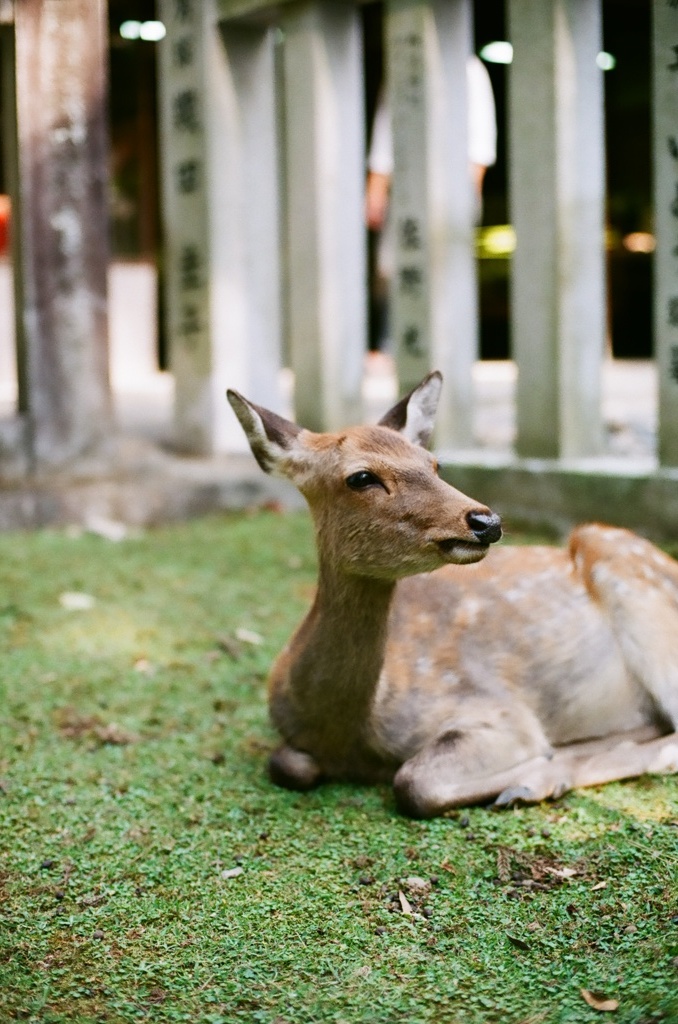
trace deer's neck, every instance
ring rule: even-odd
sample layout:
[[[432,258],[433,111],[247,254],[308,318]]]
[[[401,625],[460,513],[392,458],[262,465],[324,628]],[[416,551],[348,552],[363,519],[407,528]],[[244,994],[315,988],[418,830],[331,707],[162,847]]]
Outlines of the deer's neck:
[[[317,594],[314,604],[296,636],[289,681],[297,705],[346,735],[364,727],[383,665],[390,605],[394,594],[395,584],[337,572],[321,562]]]

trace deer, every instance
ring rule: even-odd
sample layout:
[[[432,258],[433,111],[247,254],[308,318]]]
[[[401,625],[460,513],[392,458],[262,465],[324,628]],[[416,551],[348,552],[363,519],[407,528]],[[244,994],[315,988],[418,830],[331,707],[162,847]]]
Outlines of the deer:
[[[303,791],[329,780],[392,784],[398,811],[416,818],[431,818],[463,806],[493,803],[498,807],[556,799],[571,789],[678,769],[678,563],[643,537],[624,529],[591,522],[574,528],[567,547],[496,545],[503,533],[500,516],[443,481],[429,447],[443,377],[435,370],[375,424],[322,433],[309,431],[231,390],[226,393],[260,468],[291,480],[307,501],[315,530],[319,576],[312,606],[272,666],[268,683],[269,712],[283,743],[269,756],[269,778],[280,786]]]

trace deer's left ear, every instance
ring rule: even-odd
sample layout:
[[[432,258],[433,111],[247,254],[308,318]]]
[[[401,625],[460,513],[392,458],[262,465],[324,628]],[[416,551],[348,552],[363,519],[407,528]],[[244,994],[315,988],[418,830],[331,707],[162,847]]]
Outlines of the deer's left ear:
[[[227,390],[227,397],[248,439],[252,452],[260,466],[267,474],[282,470],[282,465],[302,428],[275,413],[254,404],[234,390]]]
[[[411,392],[403,398],[379,421],[380,425],[396,430],[413,443],[424,447],[428,445],[433,431],[435,418],[442,388],[442,376],[438,370],[430,374]]]

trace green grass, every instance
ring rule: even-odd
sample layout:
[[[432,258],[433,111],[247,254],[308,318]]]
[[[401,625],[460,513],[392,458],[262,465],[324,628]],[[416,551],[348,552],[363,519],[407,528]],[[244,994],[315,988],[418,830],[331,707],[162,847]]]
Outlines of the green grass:
[[[276,738],[267,723],[264,680],[268,666],[308,603],[315,574],[311,535],[306,517],[257,513],[166,527],[120,544],[55,532],[0,536],[0,634],[3,694],[0,732],[0,1021],[83,1022],[147,1021],[386,1024],[584,1024],[607,1017],[618,1022],[678,1022],[678,779],[647,779],[569,795],[557,803],[499,813],[482,808],[421,824],[397,815],[389,788],[330,785],[302,797],[270,786],[263,767]],[[73,590],[96,598],[90,610],[66,610],[58,598]],[[618,1000],[618,1010],[606,1013],[587,1006],[581,988]],[[242,628],[261,635],[259,647],[235,638]],[[243,868],[238,877],[221,877],[235,866]],[[414,912],[404,914],[401,892]]]

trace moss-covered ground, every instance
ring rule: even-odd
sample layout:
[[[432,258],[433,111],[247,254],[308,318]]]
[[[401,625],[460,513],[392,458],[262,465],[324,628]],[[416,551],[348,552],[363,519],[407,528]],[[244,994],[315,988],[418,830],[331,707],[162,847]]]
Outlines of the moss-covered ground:
[[[0,1021],[155,1022],[298,1024],[584,1024],[607,1017],[623,1024],[678,1021],[678,778],[646,779],[568,795],[557,803],[499,812],[480,807],[422,824],[397,815],[389,787],[326,786],[304,796],[276,789],[266,779],[265,760],[276,739],[266,720],[266,669],[307,605],[315,579],[311,532],[305,516],[259,512],[161,528],[116,544],[94,536],[52,532],[0,536],[0,914]]]

